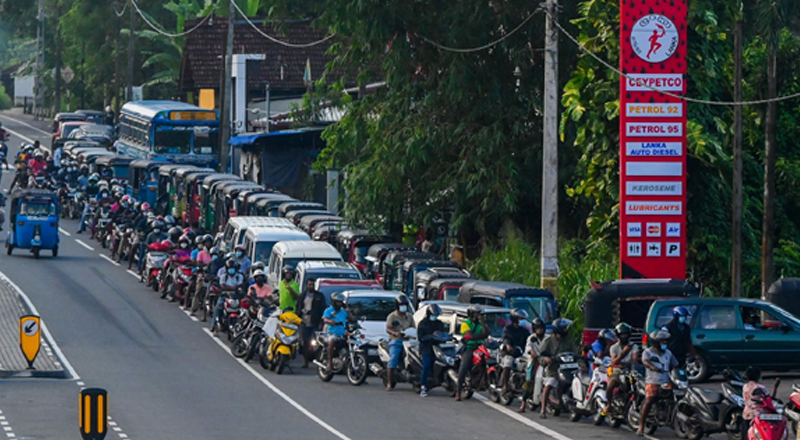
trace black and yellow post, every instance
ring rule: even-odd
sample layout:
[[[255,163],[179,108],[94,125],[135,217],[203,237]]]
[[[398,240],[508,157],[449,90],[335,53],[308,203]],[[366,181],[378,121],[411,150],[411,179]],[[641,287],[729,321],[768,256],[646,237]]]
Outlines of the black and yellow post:
[[[107,428],[108,402],[106,390],[101,388],[85,388],[81,390],[79,398],[79,427],[83,440],[102,440],[106,437]]]
[[[28,369],[34,369],[33,365],[34,361],[37,356],[40,349],[40,317],[33,315],[21,316],[19,320],[20,336],[20,347],[28,363]]]

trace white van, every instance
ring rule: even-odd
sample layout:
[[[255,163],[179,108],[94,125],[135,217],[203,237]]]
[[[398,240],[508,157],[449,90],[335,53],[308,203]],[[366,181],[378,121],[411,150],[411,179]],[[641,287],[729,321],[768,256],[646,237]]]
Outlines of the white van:
[[[221,236],[216,244],[226,252],[232,251],[234,247],[244,242],[245,233],[248,228],[257,227],[290,227],[294,229],[299,230],[290,220],[284,218],[280,218],[256,216],[238,216],[230,218]]]
[[[272,250],[276,243],[283,241],[309,241],[312,239],[304,232],[296,228],[291,228],[283,226],[259,226],[248,228],[244,233],[243,244],[246,248],[245,253],[253,263],[260,261],[266,265],[268,263]]]
[[[315,241],[282,241],[274,245],[270,258],[267,279],[268,285],[274,289],[278,289],[282,275],[282,268],[286,265],[296,268],[300,262],[309,260],[318,261],[342,261],[342,257],[336,249],[328,243]]]
[[[306,280],[311,279],[339,279],[360,280],[364,279],[354,264],[341,261],[303,261],[298,264],[296,268],[296,280],[302,288],[300,289],[305,289]]]

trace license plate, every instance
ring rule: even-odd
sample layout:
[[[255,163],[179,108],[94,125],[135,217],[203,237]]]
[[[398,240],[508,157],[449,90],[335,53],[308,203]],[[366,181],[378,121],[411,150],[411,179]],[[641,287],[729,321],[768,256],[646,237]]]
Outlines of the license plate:
[[[578,368],[578,364],[576,363],[566,363],[568,364],[563,364],[558,368],[562,370],[571,369],[576,369]]]
[[[783,420],[783,416],[779,414],[761,414],[763,415],[759,415],[759,418],[764,421],[776,422],[779,421]]]
[[[378,354],[378,353],[377,349],[368,349],[367,351],[367,355],[370,356],[377,356]]]

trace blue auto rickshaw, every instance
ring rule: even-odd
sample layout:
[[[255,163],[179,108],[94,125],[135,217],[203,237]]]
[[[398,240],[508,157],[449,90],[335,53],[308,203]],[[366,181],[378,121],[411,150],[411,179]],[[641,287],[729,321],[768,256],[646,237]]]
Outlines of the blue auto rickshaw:
[[[60,209],[58,201],[58,195],[52,191],[35,189],[18,189],[11,194],[10,215],[10,229],[7,234],[6,247],[7,255],[11,255],[15,248],[29,249],[36,259],[42,249],[51,250],[54,258],[58,255]]]
[[[128,195],[130,195],[137,200],[148,203],[151,207],[155,206],[157,198],[158,180],[158,167],[167,163],[162,161],[142,160],[134,160],[129,165]]]

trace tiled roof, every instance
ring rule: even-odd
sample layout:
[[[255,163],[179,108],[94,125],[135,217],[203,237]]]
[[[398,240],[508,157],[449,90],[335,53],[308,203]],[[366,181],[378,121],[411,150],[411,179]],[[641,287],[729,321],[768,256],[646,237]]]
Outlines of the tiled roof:
[[[265,61],[248,61],[248,89],[261,89],[268,80],[272,91],[305,89],[303,77],[307,60],[310,60],[312,79],[318,79],[325,70],[325,64],[333,58],[324,54],[335,39],[307,48],[292,48],[271,41],[259,34],[248,24],[241,20],[237,20],[234,29],[234,54],[266,54]],[[219,19],[197,29],[186,37],[181,78],[181,91],[188,91],[207,88],[218,89],[220,80],[220,70],[223,65],[221,57],[227,34],[227,20]],[[320,30],[312,29],[309,21],[289,21],[282,23],[280,30],[275,23],[252,19],[262,31],[280,40],[298,44],[313,42],[324,38],[326,33]],[[190,28],[196,24],[197,20],[186,22],[186,28]]]

